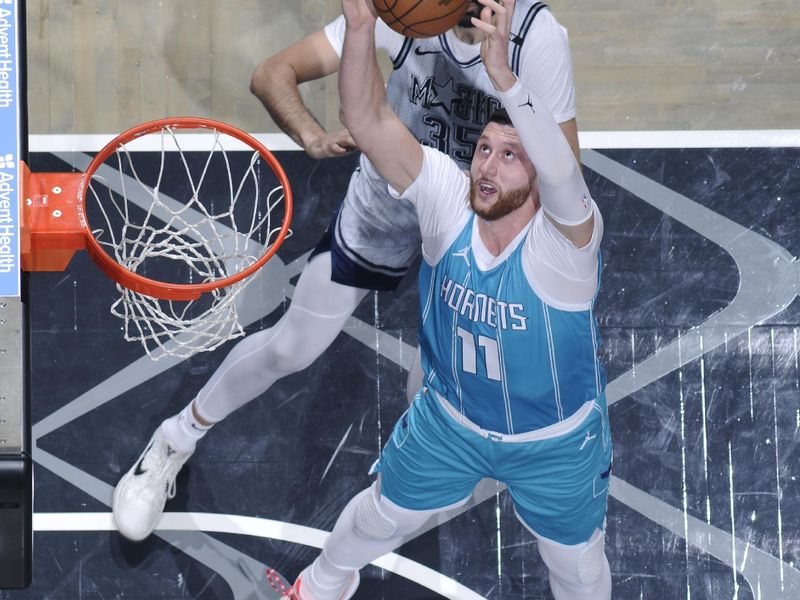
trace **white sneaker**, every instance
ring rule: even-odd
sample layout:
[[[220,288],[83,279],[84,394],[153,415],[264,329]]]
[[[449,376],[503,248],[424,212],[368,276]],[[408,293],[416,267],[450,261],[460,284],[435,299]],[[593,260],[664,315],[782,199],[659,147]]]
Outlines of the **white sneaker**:
[[[133,467],[124,475],[116,486],[113,498],[113,517],[119,531],[123,536],[133,541],[142,541],[151,534],[162,515],[166,501],[175,497],[175,481],[178,473],[193,452],[182,453],[175,450],[168,444],[159,425],[145,449]]]

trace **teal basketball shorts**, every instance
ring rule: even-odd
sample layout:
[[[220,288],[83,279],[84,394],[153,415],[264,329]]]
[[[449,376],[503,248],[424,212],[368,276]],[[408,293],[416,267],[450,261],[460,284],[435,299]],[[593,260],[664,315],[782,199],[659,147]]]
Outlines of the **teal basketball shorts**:
[[[518,517],[526,527],[536,534],[562,544],[573,545],[587,541],[597,528],[604,529],[612,455],[610,432],[604,395],[585,405],[565,421],[527,434],[505,435],[485,431],[468,421],[432,390],[423,390],[396,424],[374,469],[381,477],[381,494],[397,505],[412,510],[430,510],[450,508],[466,502],[481,478],[492,478],[506,484]]]

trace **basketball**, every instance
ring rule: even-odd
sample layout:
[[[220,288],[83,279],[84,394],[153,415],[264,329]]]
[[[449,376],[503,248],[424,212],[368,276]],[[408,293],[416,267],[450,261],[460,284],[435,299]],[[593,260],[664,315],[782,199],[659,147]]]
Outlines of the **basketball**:
[[[458,24],[460,20],[471,4],[471,0],[372,0],[380,18],[393,30],[405,36],[416,38],[421,38],[437,36]]]

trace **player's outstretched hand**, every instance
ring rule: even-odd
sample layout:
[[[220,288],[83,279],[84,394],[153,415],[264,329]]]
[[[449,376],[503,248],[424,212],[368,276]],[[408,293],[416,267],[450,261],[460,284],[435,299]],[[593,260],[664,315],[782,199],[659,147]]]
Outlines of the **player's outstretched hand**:
[[[516,78],[508,63],[508,41],[510,37],[511,22],[515,4],[515,0],[478,0],[484,6],[480,14],[480,18],[472,17],[472,23],[478,29],[484,32],[486,36],[481,45],[481,57],[494,86],[498,91],[506,91],[514,85]]]
[[[315,138],[305,145],[304,149],[309,156],[315,159],[319,159],[342,156],[352,153],[358,149],[355,142],[347,129],[343,128],[332,132],[327,132]]]

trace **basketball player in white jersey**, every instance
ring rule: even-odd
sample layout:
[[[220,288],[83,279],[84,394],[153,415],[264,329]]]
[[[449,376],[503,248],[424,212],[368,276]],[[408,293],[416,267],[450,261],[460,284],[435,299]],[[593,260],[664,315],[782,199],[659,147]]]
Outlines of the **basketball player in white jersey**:
[[[598,332],[592,308],[599,283],[599,248],[603,223],[568,144],[545,104],[512,73],[505,48],[514,2],[487,0],[476,26],[487,34],[480,55],[506,112],[493,115],[478,139],[469,174],[447,154],[422,146],[388,105],[374,47],[375,10],[370,0],[342,0],[347,27],[339,81],[343,119],[355,141],[389,185],[396,202],[410,201],[417,213],[421,231],[423,260],[419,277],[423,387],[393,431],[376,466],[380,480],[354,498],[343,510],[319,557],[300,574],[288,596],[294,600],[347,600],[357,591],[359,569],[394,548],[423,525],[433,513],[465,504],[479,480],[487,476],[506,483],[519,519],[536,536],[555,600],[610,600],[612,575],[604,553],[604,527],[611,459],[604,372],[597,358]]]
[[[290,307],[278,323],[239,342],[194,399],[178,414],[162,422],[139,458],[117,485],[113,503],[114,518],[121,533],[133,541],[146,538],[156,526],[168,497],[174,495],[176,475],[210,427],[270,388],[276,380],[307,367],[332,343],[368,290],[394,290],[420,249],[419,225],[412,203],[390,201],[385,182],[363,155],[341,206],[298,280]],[[484,34],[467,17],[460,25],[436,38],[414,40],[399,35],[379,21],[375,36],[377,46],[387,51],[394,64],[387,91],[391,106],[421,143],[447,153],[467,169],[479,134],[492,111],[501,105],[481,62],[478,49]],[[325,76],[338,70],[344,35],[344,21],[343,17],[270,58],[257,68],[251,85],[278,125],[315,158],[343,155],[356,147],[347,130],[326,133],[304,106],[298,91],[299,83]],[[577,157],[578,149],[572,67],[566,32],[541,2],[518,0],[506,53],[515,73],[533,90],[559,122]],[[409,376],[411,396],[420,387],[421,375],[418,366]],[[474,1],[469,13],[478,15],[479,5]]]

